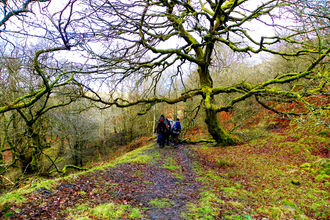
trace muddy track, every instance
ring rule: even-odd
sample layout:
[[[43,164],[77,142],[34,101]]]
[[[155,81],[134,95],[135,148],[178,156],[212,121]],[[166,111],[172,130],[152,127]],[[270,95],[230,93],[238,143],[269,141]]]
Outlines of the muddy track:
[[[199,190],[202,186],[194,179],[197,177],[193,169],[193,162],[189,156],[189,147],[183,145],[178,148],[173,148],[169,146],[159,149],[156,145],[143,154],[158,155],[152,162],[146,164],[132,163],[125,163],[83,175],[77,176],[75,179],[68,182],[59,182],[55,190],[51,191],[44,189],[40,189],[27,196],[29,201],[22,204],[9,204],[21,211],[10,217],[10,219],[75,219],[69,217],[70,210],[82,204],[87,204],[91,208],[107,203],[111,203],[129,205],[140,209],[144,219],[158,220],[169,219],[173,220],[184,219],[181,214],[186,211],[186,207],[187,203],[197,203],[199,196]],[[0,218],[3,217],[4,212],[0,212]],[[97,219],[94,215],[92,219]]]
[[[198,190],[201,187],[199,183],[195,181],[196,176],[193,170],[192,164],[188,157],[188,150],[185,149],[186,146],[181,146],[178,148],[171,148],[157,149],[160,153],[162,158],[172,158],[174,164],[180,168],[179,173],[181,174],[181,178],[176,178],[165,168],[157,168],[157,175],[152,175],[153,171],[157,166],[150,167],[150,171],[146,177],[156,184],[150,186],[148,189],[149,193],[145,200],[148,200],[156,198],[169,198],[169,206],[165,208],[152,208],[146,211],[147,216],[151,219],[181,219],[181,213],[188,210],[185,209],[187,203],[190,202],[194,203],[199,196]]]

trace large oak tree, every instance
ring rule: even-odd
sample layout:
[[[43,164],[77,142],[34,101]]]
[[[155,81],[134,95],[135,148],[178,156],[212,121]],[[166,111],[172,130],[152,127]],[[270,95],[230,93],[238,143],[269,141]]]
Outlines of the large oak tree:
[[[125,107],[143,103],[149,105],[141,114],[148,110],[157,103],[162,102],[172,104],[184,101],[193,96],[200,96],[203,100],[203,105],[206,115],[205,121],[208,127],[209,132],[219,145],[229,145],[237,143],[221,126],[217,117],[217,113],[231,109],[234,105],[253,96],[264,107],[284,115],[300,115],[295,112],[280,112],[274,107],[269,105],[267,100],[297,102],[304,103],[306,110],[305,114],[316,109],[307,101],[307,97],[317,94],[327,94],[328,72],[322,61],[329,55],[330,49],[324,40],[324,36],[328,33],[329,27],[321,22],[314,23],[319,9],[306,5],[309,1],[298,0],[294,1],[276,0],[257,1],[253,0],[143,0],[127,1],[105,0],[85,0],[86,6],[81,13],[85,14],[88,22],[81,23],[80,29],[89,30],[85,33],[86,39],[84,47],[96,61],[90,66],[90,70],[97,71],[104,80],[109,79],[114,85],[123,87],[126,80],[135,80],[137,86],[147,81],[151,87],[145,91],[145,99],[127,100],[123,97],[114,96],[107,100],[103,99],[95,94],[85,93],[85,97],[104,104]],[[243,82],[229,86],[214,85],[210,72],[216,44],[220,44],[230,49],[236,53],[242,53],[250,55],[265,53],[281,56],[287,59],[294,57],[312,55],[313,59],[302,72],[279,73],[276,77],[257,84],[250,84]],[[189,64],[190,70],[197,69],[199,86],[192,90],[185,90],[180,96],[175,98],[159,96],[155,91],[166,70],[177,69],[172,73],[172,77],[181,77],[184,81],[187,71],[183,68],[185,64]],[[317,87],[299,90],[280,86],[303,79],[316,80],[318,75],[321,80]],[[235,98],[223,105],[217,105],[214,99],[216,95],[233,93]],[[262,34],[256,35],[253,31],[260,26]],[[293,51],[282,50],[287,45],[292,45]],[[300,19],[308,13],[312,16],[307,19]]]

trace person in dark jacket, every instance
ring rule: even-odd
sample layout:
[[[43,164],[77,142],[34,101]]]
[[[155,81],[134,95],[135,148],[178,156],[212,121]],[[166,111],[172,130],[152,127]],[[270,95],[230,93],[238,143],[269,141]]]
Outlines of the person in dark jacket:
[[[157,137],[157,142],[160,148],[164,147],[165,145],[165,140],[166,128],[166,124],[164,122],[164,117],[161,116],[157,123],[156,127]]]
[[[170,141],[169,143],[169,138],[171,134],[171,124],[169,119],[167,118],[165,118],[164,122],[166,125],[166,131],[164,136],[166,146],[167,145],[169,145]]]

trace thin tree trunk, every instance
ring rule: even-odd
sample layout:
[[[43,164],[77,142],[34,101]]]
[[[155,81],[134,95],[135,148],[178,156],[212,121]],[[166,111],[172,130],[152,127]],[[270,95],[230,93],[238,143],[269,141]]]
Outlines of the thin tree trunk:
[[[64,141],[64,137],[61,136],[60,139],[60,143],[58,151],[58,156],[62,156],[64,153],[64,147],[65,149]]]
[[[32,146],[29,147],[32,148],[31,152],[27,152],[29,153],[27,154],[31,156],[25,157],[26,160],[23,164],[27,165],[29,167],[24,171],[28,174],[37,172],[39,168],[39,158],[41,150],[41,146],[39,140],[39,135],[35,133],[32,126],[34,125],[28,125],[28,137],[31,137],[32,139]]]
[[[0,174],[2,174],[3,173],[5,169],[4,164],[4,159],[2,150],[4,149],[6,137],[7,134],[6,121],[4,113],[2,114],[3,120],[3,135],[0,141],[1,141],[0,146]],[[0,184],[2,184],[2,179],[0,179]]]

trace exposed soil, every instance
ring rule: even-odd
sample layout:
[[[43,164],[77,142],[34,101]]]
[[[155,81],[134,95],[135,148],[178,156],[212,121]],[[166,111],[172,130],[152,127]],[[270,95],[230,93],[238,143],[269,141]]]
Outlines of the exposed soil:
[[[185,211],[185,206],[188,201],[194,203],[198,201],[200,185],[195,179],[197,177],[193,170],[192,164],[193,162],[192,158],[188,159],[189,151],[185,146],[179,146],[179,148],[168,147],[162,148],[153,148],[149,151],[158,151],[160,158],[156,161],[148,164],[128,163],[121,164],[115,167],[110,167],[104,170],[86,174],[87,175],[77,176],[74,181],[66,182],[59,182],[55,191],[50,191],[42,188],[27,196],[29,201],[22,204],[7,204],[16,210],[21,210],[9,219],[70,219],[66,211],[84,203],[88,203],[90,208],[97,206],[104,203],[128,204],[134,207],[142,208],[142,214],[145,219],[172,219],[170,220],[182,219],[181,213]],[[167,202],[167,207],[157,207],[148,202],[158,198],[165,198]],[[167,163],[167,158],[173,158],[172,163],[183,170],[172,170],[161,166]],[[180,178],[177,178],[174,172],[181,174]],[[0,212],[0,218],[2,219],[5,212]],[[97,219],[94,215],[89,217]]]
[[[192,146],[182,145],[178,148],[169,147],[159,148],[155,145],[125,155],[118,165],[79,175],[54,183],[51,190],[44,188],[39,188],[32,193],[24,195],[27,200],[23,203],[8,203],[0,208],[0,219],[126,219],[161,220],[169,219],[173,220],[184,219],[241,219],[270,220],[313,219],[317,220],[330,219],[330,176],[325,174],[330,168],[321,166],[314,166],[310,168],[300,168],[304,163],[311,164],[316,160],[329,158],[329,150],[330,136],[327,130],[304,127],[298,131],[295,127],[279,130],[266,137],[253,140],[241,145],[217,148],[205,145]],[[115,204],[111,215],[124,205],[130,205],[115,217],[101,217],[100,213],[108,208],[101,205]],[[131,217],[132,211],[139,209],[139,217]],[[101,212],[93,212],[95,207],[102,208]]]

